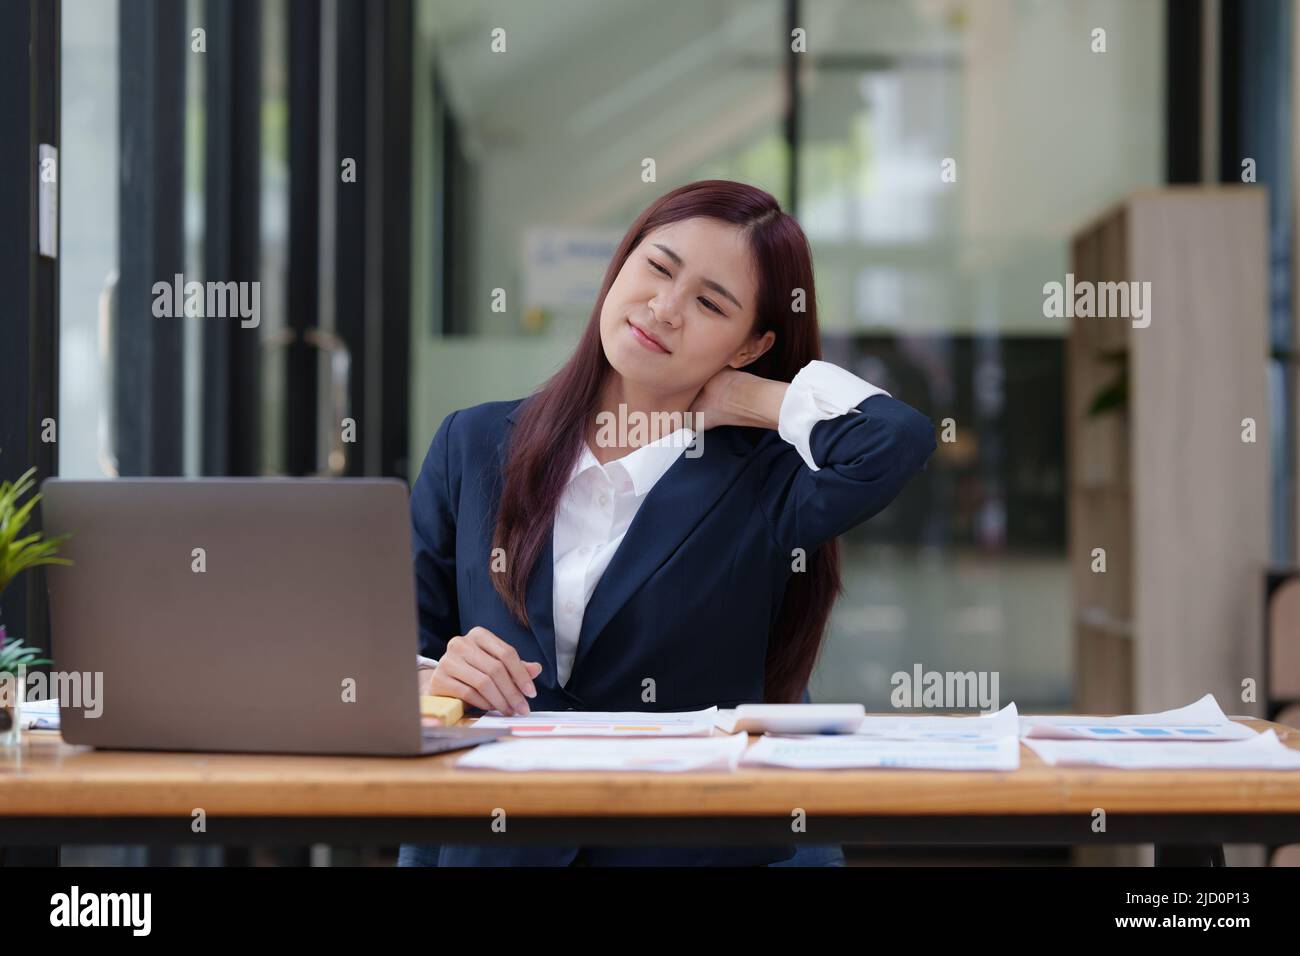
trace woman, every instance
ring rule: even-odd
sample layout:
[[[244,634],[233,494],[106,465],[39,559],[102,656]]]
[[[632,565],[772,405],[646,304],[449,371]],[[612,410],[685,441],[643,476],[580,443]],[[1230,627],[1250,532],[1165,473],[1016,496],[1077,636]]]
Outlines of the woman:
[[[847,371],[821,361],[809,244],[797,223],[764,190],[714,179],[680,187],[652,203],[629,228],[611,260],[585,332],[569,362],[532,396],[455,411],[439,427],[411,495],[414,553],[418,580],[422,692],[457,697],[473,707],[520,715],[536,710],[668,711],[803,700],[840,581],[836,536],[873,516],[890,502],[936,447],[929,419]],[[794,847],[589,848],[444,846],[439,864],[767,864],[791,858]],[[432,850],[404,846],[401,863],[431,862]]]

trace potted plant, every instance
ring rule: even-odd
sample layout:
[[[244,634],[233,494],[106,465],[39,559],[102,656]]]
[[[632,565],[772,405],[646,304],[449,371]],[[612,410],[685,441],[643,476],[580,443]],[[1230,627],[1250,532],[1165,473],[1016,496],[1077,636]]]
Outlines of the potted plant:
[[[35,487],[34,468],[27,470],[16,482],[0,482],[0,596],[18,575],[32,567],[55,564],[70,565],[71,561],[57,556],[58,548],[69,535],[61,535],[46,539],[40,531],[20,536],[41,496],[37,493],[23,503],[22,499]],[[28,667],[51,663],[49,659],[41,657],[38,649],[25,646],[21,640],[8,638],[3,620],[0,616],[0,743],[13,744],[20,734],[19,711],[22,695],[22,679]]]

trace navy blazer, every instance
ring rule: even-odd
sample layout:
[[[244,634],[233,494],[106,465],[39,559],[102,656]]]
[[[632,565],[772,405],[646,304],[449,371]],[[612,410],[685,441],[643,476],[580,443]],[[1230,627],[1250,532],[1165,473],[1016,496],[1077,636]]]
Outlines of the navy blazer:
[[[819,470],[813,471],[775,429],[722,426],[703,432],[702,446],[681,455],[647,494],[585,609],[568,685],[557,683],[552,608],[553,558],[551,534],[528,580],[526,599],[531,628],[521,625],[506,608],[489,580],[491,543],[508,438],[522,399],[484,404],[451,413],[438,428],[410,496],[421,654],[441,658],[449,638],[481,625],[515,647],[522,660],[542,663],[531,710],[674,711],[762,702],[768,637],[797,557],[872,517],[891,501],[936,448],[931,420],[903,402],[877,393],[858,404],[859,411],[816,423],[809,444]],[[594,848],[587,855],[602,862],[659,863],[764,863],[789,857],[794,847]],[[441,848],[440,864],[569,863],[579,848],[497,847]]]

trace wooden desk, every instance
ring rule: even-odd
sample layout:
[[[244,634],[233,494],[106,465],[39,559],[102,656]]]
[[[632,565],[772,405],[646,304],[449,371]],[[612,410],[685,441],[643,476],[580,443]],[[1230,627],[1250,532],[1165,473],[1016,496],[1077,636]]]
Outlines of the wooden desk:
[[[1300,842],[1300,771],[1133,771],[1047,767],[1022,744],[1020,770],[1011,772],[873,770],[797,771],[768,768],[688,774],[565,772],[512,773],[454,768],[457,753],[411,759],[102,751],[65,745],[57,733],[32,731],[19,751],[0,757],[0,846],[75,843],[227,844],[392,843],[400,842],[589,845],[781,843],[1090,845],[1155,842],[1168,862],[1207,862],[1221,844],[1231,842],[1277,844]],[[1243,721],[1259,731],[1271,726],[1289,747],[1300,749],[1300,731],[1264,721]],[[791,834],[789,822],[796,807],[807,812],[807,833]],[[492,813],[499,808],[509,814],[506,833],[491,832]],[[192,812],[199,807],[206,812],[206,833],[191,831]],[[1106,810],[1106,832],[1093,833],[1094,809]],[[1191,854],[1169,847],[1196,847]]]

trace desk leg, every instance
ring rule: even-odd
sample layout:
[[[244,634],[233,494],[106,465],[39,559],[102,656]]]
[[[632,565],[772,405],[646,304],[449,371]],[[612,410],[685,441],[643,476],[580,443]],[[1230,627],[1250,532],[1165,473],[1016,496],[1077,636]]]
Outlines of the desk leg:
[[[1168,845],[1156,844],[1154,865],[1158,867],[1225,867],[1223,847],[1218,844],[1194,845]]]

